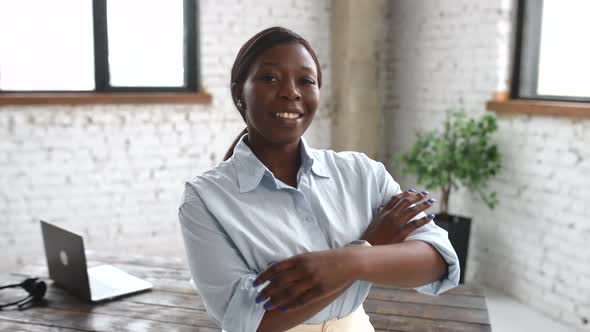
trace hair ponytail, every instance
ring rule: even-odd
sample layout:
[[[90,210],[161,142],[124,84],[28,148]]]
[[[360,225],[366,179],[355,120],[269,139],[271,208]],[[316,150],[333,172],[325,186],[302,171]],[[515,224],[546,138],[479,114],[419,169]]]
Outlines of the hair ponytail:
[[[233,151],[235,147],[239,141],[242,136],[247,133],[247,126],[246,128],[242,130],[240,134],[235,139],[226,153],[223,160],[224,161],[228,160],[233,154]]]

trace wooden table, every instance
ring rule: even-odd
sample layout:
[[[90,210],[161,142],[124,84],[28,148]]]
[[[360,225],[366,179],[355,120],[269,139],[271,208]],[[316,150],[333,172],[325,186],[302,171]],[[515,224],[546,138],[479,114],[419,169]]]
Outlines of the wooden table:
[[[79,300],[53,284],[47,277],[45,261],[29,265],[17,273],[0,274],[0,284],[21,282],[26,276],[39,276],[49,282],[45,305],[24,310],[6,309],[0,312],[0,332],[32,331],[58,331],[63,332],[90,331],[163,331],[220,332],[219,328],[209,319],[201,300],[189,283],[190,273],[182,260],[160,257],[129,256],[124,258],[90,253],[89,267],[103,262],[111,264],[154,284],[153,290],[104,303],[92,305]],[[370,295],[364,303],[364,307],[376,331],[491,331],[483,288],[472,285],[463,285],[436,297],[420,294],[414,291],[373,285]],[[1,291],[0,303],[9,302],[21,293]]]

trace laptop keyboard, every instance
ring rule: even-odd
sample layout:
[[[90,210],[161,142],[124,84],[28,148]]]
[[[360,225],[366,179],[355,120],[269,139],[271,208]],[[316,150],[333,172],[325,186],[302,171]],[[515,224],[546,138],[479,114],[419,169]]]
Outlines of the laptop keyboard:
[[[108,265],[100,265],[88,269],[88,272],[91,289],[92,298],[107,298],[132,293],[143,290],[150,289],[152,284],[131,275],[123,271]]]
[[[117,291],[118,290],[102,282],[97,279],[90,276],[89,277],[90,281],[91,293],[93,297],[98,296],[102,296],[104,295],[113,293]]]

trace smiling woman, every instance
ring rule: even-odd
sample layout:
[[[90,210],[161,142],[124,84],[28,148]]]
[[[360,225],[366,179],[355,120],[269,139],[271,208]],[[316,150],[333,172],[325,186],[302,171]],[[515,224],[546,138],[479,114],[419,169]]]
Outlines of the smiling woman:
[[[238,53],[231,74],[232,98],[247,127],[234,142],[222,163],[187,182],[178,213],[192,277],[210,317],[225,331],[340,331],[369,332],[374,330],[362,305],[373,282],[413,288],[421,292],[436,295],[458,284],[459,270],[457,257],[444,231],[432,222],[433,216],[424,213],[434,202],[427,192],[403,191],[381,164],[360,153],[312,149],[302,136],[312,122],[318,106],[321,83],[321,71],[316,55],[308,42],[290,30],[274,27],[260,32],[249,40]]]
[[[298,43],[284,43],[271,48],[261,53],[252,65],[248,74],[242,82],[235,81],[235,90],[242,107],[247,125],[252,129],[248,131],[248,140],[251,145],[262,145],[265,140],[292,150],[297,149],[300,138],[310,125],[317,109],[319,97],[319,88],[317,84],[317,72],[314,60],[309,51],[302,45]]]
[[[263,125],[256,120],[262,114],[272,115],[276,118],[285,119],[294,119],[297,121],[276,121],[277,129],[270,124],[270,130],[277,132],[279,127],[285,126],[299,128],[299,137],[309,127],[318,105],[319,97],[319,90],[322,82],[319,61],[314,51],[307,41],[290,31],[280,28],[275,28],[261,32],[252,38],[241,48],[234,63],[231,74],[231,86],[232,98],[244,121],[248,124],[248,117],[258,124]],[[234,142],[224,158],[226,161],[233,153],[233,149],[246,130]],[[263,107],[265,113],[259,112],[252,114],[251,110],[259,108],[259,103],[267,103]],[[258,126],[253,123],[254,128]],[[278,94],[279,98],[274,97]]]

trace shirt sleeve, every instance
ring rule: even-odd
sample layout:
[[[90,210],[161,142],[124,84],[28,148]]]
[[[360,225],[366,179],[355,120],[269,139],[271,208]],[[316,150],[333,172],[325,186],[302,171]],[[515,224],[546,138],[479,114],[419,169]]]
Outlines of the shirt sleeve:
[[[449,289],[456,287],[459,284],[460,270],[458,258],[454,249],[449,240],[447,231],[438,226],[432,221],[427,224],[413,231],[404,241],[415,240],[419,240],[430,244],[439,252],[446,262],[448,266],[448,273],[442,278],[429,284],[415,288],[418,292],[431,295],[437,295]],[[393,196],[401,193],[402,191],[398,183],[397,184],[381,162],[372,161],[373,168],[377,178],[381,195],[381,205],[385,205]],[[421,212],[411,220],[422,218],[426,216],[425,212]]]
[[[190,200],[183,202],[179,209],[179,219],[187,256],[188,264],[194,283],[200,295],[209,316],[219,327],[226,331],[237,332],[255,332],[264,316],[264,302],[256,304],[255,300],[259,290],[268,283],[255,287],[251,285],[258,274],[248,268],[234,244],[217,220],[210,212],[199,197],[191,196]]]

